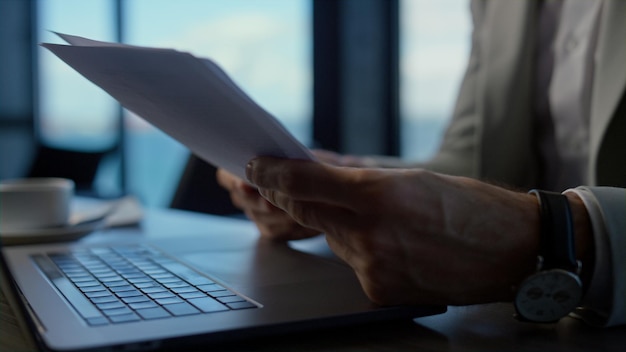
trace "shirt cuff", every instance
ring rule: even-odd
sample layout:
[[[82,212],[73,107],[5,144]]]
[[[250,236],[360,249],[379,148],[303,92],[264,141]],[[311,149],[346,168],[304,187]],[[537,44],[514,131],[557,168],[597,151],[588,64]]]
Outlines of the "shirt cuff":
[[[574,193],[580,197],[589,214],[593,232],[595,251],[595,258],[594,269],[590,283],[585,296],[581,305],[574,313],[574,317],[581,318],[591,325],[598,326],[606,326],[611,311],[612,293],[612,273],[610,245],[608,237],[607,231],[604,225],[604,219],[600,205],[592,192],[584,187],[580,187],[573,189],[569,189],[562,193]]]

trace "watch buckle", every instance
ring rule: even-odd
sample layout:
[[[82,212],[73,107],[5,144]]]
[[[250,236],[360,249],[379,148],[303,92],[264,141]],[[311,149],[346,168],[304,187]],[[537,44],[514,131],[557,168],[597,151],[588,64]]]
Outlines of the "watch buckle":
[[[542,270],[544,265],[544,260],[543,256],[539,255],[537,257],[536,267],[536,271],[538,272]]]
[[[575,267],[574,271],[578,277],[580,274],[582,270],[582,262],[580,260],[576,260],[576,269]]]

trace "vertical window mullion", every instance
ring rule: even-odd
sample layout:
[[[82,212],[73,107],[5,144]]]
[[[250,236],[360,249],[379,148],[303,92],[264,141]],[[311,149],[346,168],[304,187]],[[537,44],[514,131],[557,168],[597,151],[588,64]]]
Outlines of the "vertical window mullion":
[[[119,170],[120,190],[122,194],[127,194],[127,162],[125,143],[126,145],[126,130],[124,120],[124,108],[118,103],[117,111],[118,131],[117,151],[119,158],[119,163],[120,167]],[[115,12],[114,10],[115,31],[115,35],[117,42],[122,43],[124,42],[124,11],[125,11],[122,0],[114,0]]]
[[[352,154],[378,154],[397,155],[399,151],[398,74],[399,70],[398,53],[398,0],[314,0],[314,139],[318,142],[320,147]]]
[[[341,44],[339,27],[342,21],[339,10],[341,1],[329,0],[313,0],[313,102],[313,139],[317,147],[330,150],[341,151],[341,131],[342,127],[340,114],[341,98],[341,81],[340,77],[341,67]]]

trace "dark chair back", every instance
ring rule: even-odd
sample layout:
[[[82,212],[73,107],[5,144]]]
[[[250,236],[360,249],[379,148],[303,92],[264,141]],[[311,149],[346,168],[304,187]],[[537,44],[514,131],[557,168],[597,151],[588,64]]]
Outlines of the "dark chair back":
[[[88,193],[92,194],[94,191],[94,182],[98,169],[103,158],[111,150],[97,151],[78,151],[58,148],[42,145],[37,148],[34,157],[33,162],[27,174],[28,177],[61,177],[70,179],[74,181],[77,193]]]
[[[216,178],[216,167],[191,154],[189,157],[177,188],[170,204],[171,208],[200,212],[219,215],[234,215],[241,214],[240,210],[232,205],[229,193],[218,184]]]

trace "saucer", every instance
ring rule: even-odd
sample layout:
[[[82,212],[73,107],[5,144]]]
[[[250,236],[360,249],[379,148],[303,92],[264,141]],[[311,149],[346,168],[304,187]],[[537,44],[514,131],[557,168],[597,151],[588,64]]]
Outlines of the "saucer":
[[[105,226],[105,219],[100,219],[102,220],[71,226],[36,229],[31,229],[11,230],[0,233],[0,240],[2,244],[8,246],[12,245],[33,244],[56,242],[71,241],[79,239]]]

